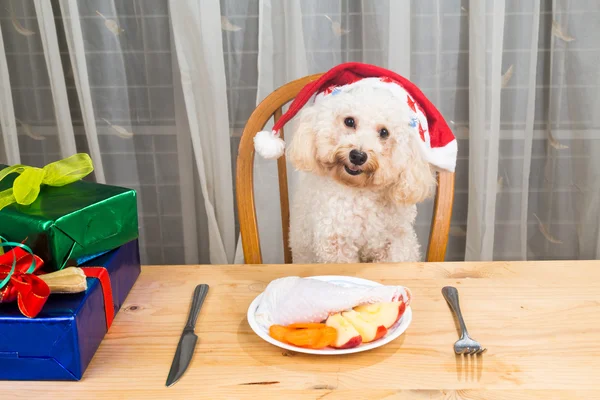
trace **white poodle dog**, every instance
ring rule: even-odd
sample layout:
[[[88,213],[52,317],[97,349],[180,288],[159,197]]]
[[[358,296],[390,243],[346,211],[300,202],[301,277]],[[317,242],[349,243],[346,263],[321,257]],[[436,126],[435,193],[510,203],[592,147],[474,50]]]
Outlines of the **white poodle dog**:
[[[420,260],[420,248],[414,228],[416,204],[431,196],[436,183],[434,171],[419,149],[418,136],[409,130],[410,117],[401,101],[385,88],[364,86],[338,94],[326,96],[318,102],[303,109],[299,115],[288,156],[295,168],[303,173],[297,188],[291,209],[290,245],[295,263],[403,262]]]

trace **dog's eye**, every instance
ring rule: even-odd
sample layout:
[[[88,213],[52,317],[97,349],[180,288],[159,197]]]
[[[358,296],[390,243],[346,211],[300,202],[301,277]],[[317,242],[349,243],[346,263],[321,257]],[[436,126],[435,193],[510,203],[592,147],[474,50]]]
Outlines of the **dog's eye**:
[[[344,123],[347,127],[354,128],[355,126],[355,122],[354,118],[350,117],[346,117],[348,118],[345,118]]]
[[[386,138],[389,136],[389,133],[387,129],[385,128],[383,128],[379,130],[379,133],[380,137],[385,139]]]

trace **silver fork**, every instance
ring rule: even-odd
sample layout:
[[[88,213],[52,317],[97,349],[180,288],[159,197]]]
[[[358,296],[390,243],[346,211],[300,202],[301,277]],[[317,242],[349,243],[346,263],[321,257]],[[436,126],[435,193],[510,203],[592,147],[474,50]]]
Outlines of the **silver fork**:
[[[454,345],[455,354],[476,355],[484,353],[487,349],[482,347],[480,343],[474,340],[469,336],[462,314],[459,303],[458,291],[455,287],[447,286],[442,289],[442,293],[459,322],[461,330],[461,337]]]

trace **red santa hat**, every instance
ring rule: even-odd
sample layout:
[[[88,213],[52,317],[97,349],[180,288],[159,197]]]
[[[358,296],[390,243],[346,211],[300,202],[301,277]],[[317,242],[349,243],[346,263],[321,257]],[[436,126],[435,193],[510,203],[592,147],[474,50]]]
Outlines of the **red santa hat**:
[[[254,138],[255,149],[263,158],[274,159],[278,158],[284,153],[285,143],[280,137],[279,132],[286,123],[291,119],[312,99],[316,103],[325,97],[352,90],[359,87],[378,87],[387,89],[397,98],[401,100],[409,119],[407,123],[418,138],[423,155],[430,164],[441,169],[453,172],[456,164],[457,148],[456,140],[451,130],[438,110],[413,83],[392,71],[372,65],[352,62],[338,65],[324,74],[318,79],[306,85],[298,94],[287,111],[275,124],[271,132],[265,131],[259,132]]]

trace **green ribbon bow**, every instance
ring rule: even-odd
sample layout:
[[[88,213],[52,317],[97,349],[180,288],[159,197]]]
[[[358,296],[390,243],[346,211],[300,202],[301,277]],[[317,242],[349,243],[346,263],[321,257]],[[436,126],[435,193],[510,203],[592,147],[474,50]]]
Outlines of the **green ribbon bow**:
[[[0,192],[0,210],[9,205],[16,203],[23,205],[29,205],[37,199],[42,184],[56,187],[63,186],[77,181],[90,174],[94,170],[92,161],[88,154],[84,153],[78,153],[64,159],[49,164],[42,168],[20,165],[11,166],[0,170],[0,181],[13,172],[21,175],[15,179],[11,188]]]

